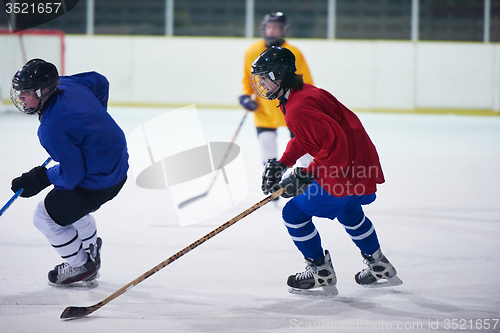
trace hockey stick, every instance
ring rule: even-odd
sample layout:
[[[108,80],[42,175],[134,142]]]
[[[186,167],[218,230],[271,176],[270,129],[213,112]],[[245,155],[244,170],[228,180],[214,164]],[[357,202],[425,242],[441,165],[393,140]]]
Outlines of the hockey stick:
[[[180,209],[208,195],[208,194],[212,188],[216,181],[217,177],[222,170],[221,170],[224,165],[224,163],[229,155],[229,153],[232,147],[232,143],[234,143],[238,134],[240,131],[249,112],[250,111],[245,111],[245,113],[238,127],[236,132],[233,137],[231,143],[228,148],[222,160],[221,161],[220,165],[215,174],[207,190],[203,193],[192,198],[186,200],[182,202],[178,205],[179,210]]]
[[[20,195],[24,190],[23,188],[20,188],[11,198],[1,209],[0,212],[0,216],[2,216],[2,215],[11,205]],[[50,156],[42,165],[44,167],[48,165],[52,159]]]
[[[273,200],[284,192],[284,188],[282,188],[247,209],[225,223],[199,239],[151,269],[142,275],[121,288],[103,300],[91,306],[85,307],[70,306],[63,311],[60,317],[62,319],[80,318],[88,315],[94,312],[135,286],[176,260],[205,242],[253,212]]]

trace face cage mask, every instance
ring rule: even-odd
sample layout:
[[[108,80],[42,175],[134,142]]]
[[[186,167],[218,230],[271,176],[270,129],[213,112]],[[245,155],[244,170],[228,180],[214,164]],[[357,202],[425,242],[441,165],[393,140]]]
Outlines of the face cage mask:
[[[38,101],[38,106],[35,108],[31,108],[27,106],[25,106],[23,101],[20,98],[20,94],[24,91],[22,90],[17,90],[12,87],[11,86],[10,93],[10,97],[13,103],[18,110],[24,113],[31,115],[35,114],[42,108],[43,104],[41,97],[41,91],[40,89],[34,90],[27,90],[29,91],[33,91],[35,92],[35,96]]]
[[[57,90],[60,80],[58,79],[51,84],[46,87],[42,89],[30,90],[18,90],[14,89],[13,85],[11,85],[10,93],[10,97],[13,103],[19,111],[31,115],[38,113],[43,107],[45,103]],[[33,108],[24,105],[20,98],[19,98],[22,91],[34,91],[36,99],[39,101],[37,107]]]
[[[276,99],[278,97],[280,89],[281,88],[279,83],[275,81],[275,77],[273,72],[266,73],[260,72],[262,73],[257,73],[251,74],[250,81],[251,79],[251,85],[257,95],[263,99],[272,100]]]

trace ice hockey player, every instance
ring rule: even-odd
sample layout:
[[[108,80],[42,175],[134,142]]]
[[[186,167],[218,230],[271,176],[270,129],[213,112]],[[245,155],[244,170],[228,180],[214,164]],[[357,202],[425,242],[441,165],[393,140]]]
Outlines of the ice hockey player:
[[[284,38],[288,28],[287,17],[281,12],[273,12],[265,16],[261,24],[261,29],[263,40],[256,41],[247,48],[244,57],[244,69],[242,94],[239,98],[240,105],[247,110],[253,112],[262,159],[264,165],[268,158],[278,157],[277,146],[277,127],[286,126],[284,118],[278,107],[278,101],[263,99],[255,95],[250,83],[251,67],[253,61],[264,51],[270,47],[275,46],[280,46],[288,48],[295,55],[296,61],[297,73],[303,75],[304,82],[313,84],[313,80],[310,73],[309,68],[301,51],[296,47],[289,44]],[[307,155],[300,160],[300,165],[306,165],[311,161],[311,157]]]
[[[382,253],[373,224],[363,212],[362,206],[375,201],[377,185],[384,182],[384,178],[376,149],[357,116],[327,91],[303,82],[302,77],[296,73],[295,58],[292,52],[285,48],[277,47],[265,51],[253,62],[251,79],[254,90],[261,97],[271,100],[278,99],[288,127],[296,135],[289,142],[280,160],[270,158],[266,164],[262,179],[262,189],[265,195],[285,186],[284,198],[293,198],[287,202],[282,212],[285,225],[293,241],[304,257],[307,265],[305,271],[290,276],[287,282],[290,292],[307,294],[318,293],[337,294],[335,273],[330,253],[322,248],[320,236],[312,220],[313,216],[332,219],[337,218],[360,251],[367,267],[355,275],[355,282],[365,286],[385,286],[401,284],[395,268]],[[293,166],[297,158],[307,152],[314,158],[307,168],[298,167],[284,175],[286,169]],[[320,287],[324,290],[310,290]]]
[[[57,164],[49,168],[38,166],[12,180],[12,191],[16,192],[22,188],[21,198],[34,196],[50,185],[55,186],[36,207],[33,222],[65,262],[56,266],[48,274],[49,284],[55,286],[97,286],[96,277],[101,265],[100,252],[102,241],[97,235],[96,221],[91,214],[118,194],[125,182],[128,168],[128,156],[125,136],[123,132],[107,111],[109,83],[105,77],[95,72],[89,72],[66,76],[59,76],[57,69],[53,64],[40,59],[31,59],[12,78],[11,99],[18,110],[31,115],[38,115],[39,121],[38,136],[41,144]]]

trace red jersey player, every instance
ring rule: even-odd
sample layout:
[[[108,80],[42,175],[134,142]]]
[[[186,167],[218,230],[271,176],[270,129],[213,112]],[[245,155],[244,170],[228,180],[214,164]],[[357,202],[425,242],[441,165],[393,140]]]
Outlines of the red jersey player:
[[[282,213],[285,225],[293,241],[305,258],[307,266],[304,272],[289,276],[287,283],[292,293],[310,294],[319,292],[311,289],[322,287],[324,293],[337,295],[335,271],[328,250],[323,250],[319,234],[312,220],[313,216],[338,220],[360,250],[367,267],[355,275],[355,280],[359,285],[376,286],[389,286],[402,284],[395,269],[381,251],[378,239],[372,222],[365,215],[361,206],[374,202],[377,184],[384,183],[384,178],[376,149],[357,116],[327,91],[303,82],[301,75],[296,74],[295,58],[292,52],[283,47],[273,47],[263,52],[253,63],[251,79],[254,90],[261,98],[278,99],[287,125],[294,134],[280,160],[268,159],[263,175],[262,189],[265,195],[282,187],[286,188],[283,197],[288,198],[293,197],[284,207]],[[286,168],[293,166],[296,160],[307,152],[315,158],[307,168],[296,168],[283,177]]]

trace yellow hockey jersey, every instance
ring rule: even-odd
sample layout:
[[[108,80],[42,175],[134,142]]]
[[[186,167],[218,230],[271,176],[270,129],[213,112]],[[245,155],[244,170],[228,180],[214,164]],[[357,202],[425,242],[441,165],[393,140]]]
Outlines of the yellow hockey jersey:
[[[256,127],[275,128],[282,126],[286,126],[283,113],[281,111],[278,107],[279,103],[278,99],[272,100],[263,99],[256,95],[251,85],[250,77],[251,75],[251,66],[254,60],[263,52],[267,49],[264,39],[250,45],[246,50],[244,59],[243,94],[255,97],[258,107],[254,112],[254,121]],[[304,57],[299,49],[285,41],[281,47],[287,48],[294,54],[296,61],[297,74],[302,74],[305,83],[314,84],[307,64]]]

